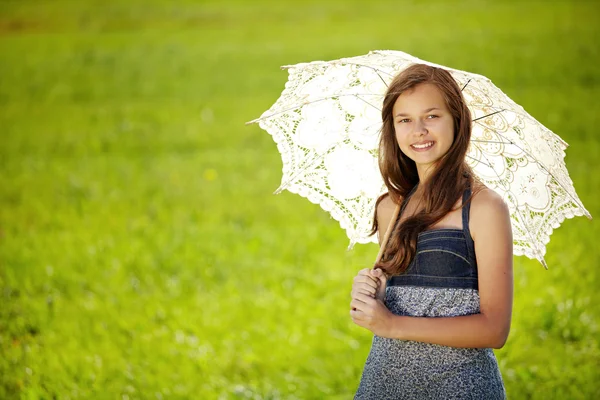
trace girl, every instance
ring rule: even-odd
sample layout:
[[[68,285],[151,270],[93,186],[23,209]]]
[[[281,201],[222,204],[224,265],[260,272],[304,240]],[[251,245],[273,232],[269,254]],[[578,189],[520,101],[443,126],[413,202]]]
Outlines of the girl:
[[[372,269],[364,269],[354,278],[350,315],[356,324],[370,330],[375,335],[355,399],[503,399],[507,396],[492,348],[501,348],[507,339],[511,319],[513,286],[512,267],[512,235],[508,208],[500,196],[477,181],[465,160],[471,133],[471,117],[460,89],[450,73],[442,69],[416,63],[402,72],[391,82],[384,99],[382,113],[383,124],[379,150],[380,168],[388,192],[378,199],[372,233],[378,232],[384,256]],[[388,230],[388,242],[382,241]]]

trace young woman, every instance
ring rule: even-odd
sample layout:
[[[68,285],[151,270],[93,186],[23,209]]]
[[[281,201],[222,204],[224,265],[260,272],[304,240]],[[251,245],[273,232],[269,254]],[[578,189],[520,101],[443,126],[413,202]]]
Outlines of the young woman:
[[[508,208],[499,195],[488,189],[476,179],[465,161],[471,134],[471,117],[459,87],[447,70],[416,63],[402,72],[390,84],[384,99],[382,113],[383,124],[379,151],[381,173],[389,191],[377,201],[373,231],[379,234],[380,245],[385,246],[381,260],[374,268],[361,270],[354,279],[350,314],[355,323],[373,332],[374,338],[355,399],[502,399],[507,396],[492,348],[502,348],[509,333],[512,308],[512,235]],[[381,242],[389,228],[388,244]]]

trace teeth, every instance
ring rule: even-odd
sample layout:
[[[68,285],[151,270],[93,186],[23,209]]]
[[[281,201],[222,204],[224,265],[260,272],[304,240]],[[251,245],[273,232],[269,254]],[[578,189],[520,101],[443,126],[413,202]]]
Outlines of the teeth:
[[[418,149],[423,149],[429,147],[431,147],[433,144],[433,142],[430,142],[425,144],[419,145],[411,145],[414,147]]]

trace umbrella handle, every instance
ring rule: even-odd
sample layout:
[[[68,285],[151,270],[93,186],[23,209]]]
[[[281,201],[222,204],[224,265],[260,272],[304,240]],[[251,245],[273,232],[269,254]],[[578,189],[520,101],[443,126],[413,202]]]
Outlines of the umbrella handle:
[[[393,213],[387,229],[381,242],[380,249],[376,259],[375,264],[379,263],[382,257],[388,241],[397,219],[400,211],[400,206],[398,203]]]

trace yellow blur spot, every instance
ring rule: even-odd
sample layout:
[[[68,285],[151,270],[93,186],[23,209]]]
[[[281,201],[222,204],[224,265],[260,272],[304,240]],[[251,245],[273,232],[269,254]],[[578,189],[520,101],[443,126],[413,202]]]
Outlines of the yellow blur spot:
[[[218,175],[216,170],[212,169],[208,169],[204,171],[204,179],[208,181],[214,181],[217,177]]]

